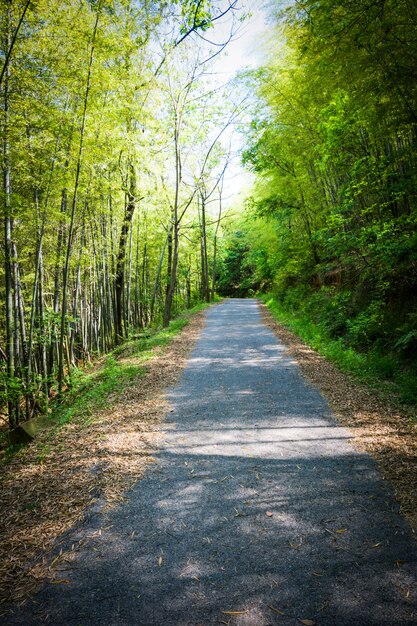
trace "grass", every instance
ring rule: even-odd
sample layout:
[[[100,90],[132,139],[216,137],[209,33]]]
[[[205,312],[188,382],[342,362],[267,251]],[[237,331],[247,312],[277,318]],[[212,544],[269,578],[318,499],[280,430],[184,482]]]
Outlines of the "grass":
[[[66,423],[77,417],[83,417],[87,423],[95,411],[106,408],[109,402],[119,395],[126,386],[133,384],[136,380],[144,375],[144,365],[154,354],[155,349],[167,346],[172,340],[188,323],[193,314],[205,309],[209,305],[202,303],[183,313],[169,323],[168,328],[149,329],[140,335],[134,337],[117,347],[110,353],[105,356],[99,367],[95,364],[90,369],[77,369],[72,373],[69,391],[65,396],[64,403],[55,405],[52,409],[51,418],[61,424]]]
[[[308,345],[337,365],[343,371],[353,375],[384,395],[388,393],[391,397],[396,396],[401,403],[417,405],[417,378],[414,371],[408,371],[390,354],[385,354],[375,351],[364,353],[359,352],[347,345],[342,338],[335,339],[331,337],[323,326],[311,319],[306,312],[301,309],[295,310],[285,308],[272,294],[264,294],[260,297],[277,321],[296,334]]]
[[[51,423],[50,435],[52,439],[57,428],[74,420],[87,426],[94,418],[94,413],[106,408],[121,394],[126,387],[133,384],[145,374],[144,364],[154,356],[156,350],[165,348],[181,331],[188,323],[192,315],[208,307],[207,303],[201,303],[179,315],[176,319],[172,320],[167,328],[156,328],[148,329],[139,335],[133,337],[119,346],[89,367],[82,369],[74,369],[71,374],[68,386],[62,401],[55,400],[51,402],[48,410]],[[5,444],[5,462],[20,451],[26,446],[20,445]]]

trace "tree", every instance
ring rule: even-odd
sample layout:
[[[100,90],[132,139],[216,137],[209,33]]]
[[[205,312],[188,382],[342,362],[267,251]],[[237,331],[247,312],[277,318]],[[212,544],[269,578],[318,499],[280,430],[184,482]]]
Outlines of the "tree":
[[[415,252],[416,196],[414,192],[417,94],[414,77],[416,8],[405,1],[349,2],[304,0],[292,4],[276,15],[276,29],[268,65],[251,76],[262,103],[253,119],[250,143],[243,159],[258,177],[250,209],[274,231],[275,243],[268,247],[268,256],[276,265],[274,284],[284,300],[295,287],[321,303],[321,310],[314,309],[316,316],[325,317],[330,310],[339,321],[329,327],[346,341],[363,349],[388,349],[395,353],[401,344],[413,345],[415,318],[413,313],[416,278],[414,267]]]
[[[167,68],[185,77],[191,66],[186,59],[198,56],[202,65],[194,70],[201,74],[205,62],[228,44],[214,46],[205,41],[208,30],[225,15],[236,11],[236,2],[153,2],[134,0],[65,2],[38,0],[36,6],[25,0],[4,3],[0,13],[1,166],[2,174],[1,214],[4,244],[0,248],[0,314],[4,322],[0,331],[0,402],[11,427],[43,410],[50,396],[71,384],[71,370],[108,350],[144,325],[161,323],[165,309],[170,306],[167,316],[199,299],[200,240],[192,234],[188,238],[184,217],[196,222],[198,185],[191,171],[183,171],[192,139],[203,137],[198,102],[207,98],[202,82],[182,86],[182,95],[167,81]],[[177,114],[187,123],[181,123],[167,107],[166,94],[170,90]],[[168,304],[161,286],[168,285]]]

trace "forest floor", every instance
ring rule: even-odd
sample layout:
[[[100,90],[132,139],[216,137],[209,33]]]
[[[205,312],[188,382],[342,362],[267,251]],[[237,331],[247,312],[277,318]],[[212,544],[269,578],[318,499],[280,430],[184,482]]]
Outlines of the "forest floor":
[[[102,396],[92,409],[87,406],[88,394],[82,390],[69,400],[71,407],[63,406],[64,418],[69,413],[71,418],[68,423],[40,431],[33,442],[0,466],[0,581],[0,606],[10,601],[21,603],[28,599],[45,579],[54,583],[62,565],[72,560],[79,545],[74,545],[72,550],[57,555],[52,549],[63,534],[83,519],[85,511],[93,506],[110,508],[123,500],[125,492],[142,476],[147,466],[153,462],[152,453],[155,449],[160,435],[157,428],[168,409],[163,389],[177,381],[187,361],[188,356],[204,323],[203,311],[180,317],[180,326],[186,325],[180,334],[171,333],[164,331],[153,336],[150,349],[137,351],[137,341],[126,344],[117,358],[118,370],[130,372],[128,378],[112,380],[111,393],[107,396],[108,384],[100,386],[106,366],[106,356],[93,366],[92,385]]]
[[[24,606],[8,608],[7,625],[64,624],[74,626],[149,624],[155,626],[195,626],[221,623],[231,626],[314,625],[409,626],[417,621],[416,544],[410,527],[400,515],[390,482],[383,480],[373,459],[357,446],[374,445],[362,431],[370,419],[370,430],[395,437],[373,414],[384,409],[374,406],[367,391],[339,379],[320,358],[280,328],[264,313],[265,326],[255,300],[230,300],[208,311],[206,324],[179,382],[177,366],[183,367],[204,321],[200,316],[150,365],[150,372],[114,403],[112,417],[93,429],[94,435],[77,448],[72,472],[83,493],[90,474],[99,475],[109,491],[111,510],[96,507],[55,546],[52,559],[40,565],[55,578]],[[349,430],[336,421],[317,385],[329,387],[329,399],[344,420],[356,418],[360,424]],[[130,465],[138,462],[136,477],[145,475],[121,502],[121,492],[133,478]],[[55,464],[55,472],[72,457],[69,449]],[[142,455],[147,447],[155,449],[155,463]],[[397,447],[385,440],[385,447],[391,446],[390,461],[395,464]],[[276,338],[272,330],[282,334],[289,349]],[[63,492],[57,504],[67,511]],[[165,412],[164,433],[158,426]],[[152,391],[144,397],[147,379]],[[161,391],[169,386],[166,398]]]

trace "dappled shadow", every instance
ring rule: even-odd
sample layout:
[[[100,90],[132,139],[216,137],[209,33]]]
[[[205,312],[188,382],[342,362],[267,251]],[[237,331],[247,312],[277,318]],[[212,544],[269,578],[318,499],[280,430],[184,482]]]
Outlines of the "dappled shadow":
[[[233,623],[259,626],[276,623],[276,614],[267,605],[283,611],[278,623],[296,625],[298,618],[314,618],[320,624],[412,625],[413,579],[415,557],[407,527],[400,517],[390,494],[379,480],[368,457],[356,454],[306,460],[305,456],[282,460],[272,459],[261,461],[244,456],[205,455],[164,451],[159,464],[134,491],[129,502],[96,525],[102,531],[91,539],[75,570],[62,574],[70,582],[60,586],[59,592],[52,586],[43,591],[32,610],[49,613],[53,624],[147,624],[151,625],[215,624],[226,618],[222,611],[248,611],[233,618]],[[23,623],[40,623],[34,616]]]
[[[46,587],[34,602],[10,617],[9,624],[39,624],[48,615],[47,624],[92,625],[206,626],[219,623],[258,626],[280,624],[296,626],[300,619],[311,619],[323,626],[401,626],[415,623],[416,588],[415,583],[416,547],[389,488],[382,482],[370,457],[355,451],[348,443],[349,433],[330,417],[328,407],[315,388],[304,383],[295,364],[285,356],[267,329],[256,323],[259,314],[253,301],[229,302],[208,312],[209,323],[179,385],[169,392],[172,409],[156,464],[132,492],[128,501],[103,520],[99,515],[91,519],[85,533],[90,537],[73,570],[63,573],[65,584]],[[236,348],[226,327],[233,327],[238,318],[241,335]]]

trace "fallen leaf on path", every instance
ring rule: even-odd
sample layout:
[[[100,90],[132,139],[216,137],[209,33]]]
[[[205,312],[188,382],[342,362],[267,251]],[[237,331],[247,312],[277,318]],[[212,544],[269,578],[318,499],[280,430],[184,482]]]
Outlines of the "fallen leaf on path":
[[[51,581],[51,584],[66,584],[70,583],[70,580],[66,579],[59,579]]]
[[[376,548],[382,545],[380,541],[379,543],[374,544],[370,547],[375,548]]]
[[[347,529],[337,529],[335,532],[340,534],[343,533],[347,532]]]
[[[320,577],[323,576],[323,573],[322,573],[318,571],[313,571],[315,572],[312,572],[314,576]]]
[[[280,615],[284,616],[286,614],[282,611],[281,611],[270,605],[268,605],[268,609],[269,608],[273,611],[279,614]]]
[[[226,615],[239,615],[244,614],[248,611],[224,611],[222,610],[221,612]]]
[[[265,515],[269,517],[272,517],[273,515],[274,514],[270,511],[266,511]]]
[[[300,623],[304,624],[304,626],[315,626],[316,622],[312,620],[308,619],[299,619]]]
[[[162,564],[163,560],[163,556],[161,555],[158,559],[158,566],[160,567]]]

